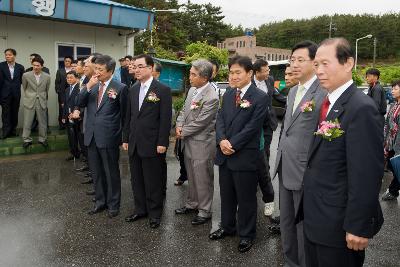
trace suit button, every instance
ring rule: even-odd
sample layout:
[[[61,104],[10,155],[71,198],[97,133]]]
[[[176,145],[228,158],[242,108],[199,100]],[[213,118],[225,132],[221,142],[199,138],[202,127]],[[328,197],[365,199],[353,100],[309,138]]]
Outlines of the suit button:
[[[307,169],[310,169],[312,167],[309,165],[307,165]]]

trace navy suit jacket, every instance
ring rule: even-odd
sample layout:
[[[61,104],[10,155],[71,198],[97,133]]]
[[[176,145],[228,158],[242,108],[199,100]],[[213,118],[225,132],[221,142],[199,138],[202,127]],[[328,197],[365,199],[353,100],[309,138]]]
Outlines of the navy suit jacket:
[[[25,73],[24,68],[21,64],[15,63],[15,65],[13,79],[11,79],[11,75],[6,61],[0,63],[0,101],[5,99],[6,98],[11,94],[17,97],[21,97],[21,93],[22,75]]]
[[[252,104],[247,108],[236,107],[236,90],[228,88],[223,96],[222,105],[217,117],[216,128],[217,154],[215,164],[222,165],[226,162],[229,169],[236,171],[255,171],[257,168],[256,164],[257,158],[256,156],[260,149],[260,145],[261,131],[267,112],[268,95],[252,84],[241,99],[247,100]],[[236,152],[229,156],[224,155],[219,147],[219,143],[226,138],[229,141]]]
[[[382,122],[381,117],[374,102],[353,84],[340,96],[331,109],[327,116],[326,121],[338,119],[344,134],[330,141],[316,136],[311,146],[306,170],[304,176],[303,210],[299,211],[304,213],[304,231],[308,239],[318,244],[333,247],[346,247],[345,233],[348,232],[359,237],[371,238],[378,232],[383,222],[383,218],[379,200],[379,192],[383,175],[383,145]]]
[[[141,157],[157,157],[157,146],[169,147],[169,137],[171,128],[172,108],[172,102],[171,89],[154,79],[153,80],[148,90],[141,107],[139,111],[139,102],[140,82],[137,83],[129,89],[129,94],[127,102],[127,108],[123,138],[123,142],[129,144],[129,154],[131,157],[136,149],[138,154]],[[155,93],[160,100],[156,102],[151,102],[147,100],[148,97],[151,92]]]
[[[84,137],[84,145],[89,146],[93,138],[98,148],[114,148],[120,146],[122,139],[122,128],[126,107],[127,89],[126,85],[114,80],[111,80],[105,92],[99,107],[97,107],[97,98],[99,87],[99,85],[94,86],[89,93],[84,87],[79,94],[78,101],[80,107],[87,107],[86,118],[86,125]],[[117,95],[115,99],[109,97],[107,93],[109,89],[114,89],[116,91]]]
[[[65,90],[65,95],[64,99],[65,99],[63,110],[63,118],[67,120],[68,120],[68,117],[69,113],[73,112],[75,108],[76,104],[76,100],[78,96],[80,91],[79,88],[79,83],[77,83],[74,87],[72,91],[72,93],[70,93],[70,87],[68,86]]]

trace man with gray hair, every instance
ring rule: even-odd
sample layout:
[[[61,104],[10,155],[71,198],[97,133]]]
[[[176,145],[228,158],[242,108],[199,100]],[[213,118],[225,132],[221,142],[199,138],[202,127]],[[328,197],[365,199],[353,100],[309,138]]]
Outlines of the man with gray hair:
[[[122,141],[122,126],[124,121],[126,109],[126,99],[127,89],[126,85],[112,79],[113,74],[115,67],[115,60],[106,55],[99,55],[95,61],[95,72],[92,76],[87,84],[81,89],[78,99],[78,106],[82,108],[87,107],[87,111],[85,112],[86,120],[84,139],[84,144],[88,147],[89,163],[93,176],[95,192],[95,205],[93,209],[88,212],[90,216],[108,209],[108,217],[113,218],[119,214],[121,191],[121,183],[119,167],[119,147]]]
[[[192,62],[189,79],[192,87],[189,91],[184,106],[177,119],[176,134],[177,138],[182,140],[183,145],[185,166],[187,170],[188,182],[189,183],[188,194],[185,206],[175,210],[175,214],[187,214],[199,211],[192,221],[192,225],[198,225],[203,224],[210,220],[214,186],[213,184],[214,176],[213,169],[216,150],[215,139],[215,125],[219,102],[217,93],[210,84],[213,69],[212,65],[208,60],[200,59]]]

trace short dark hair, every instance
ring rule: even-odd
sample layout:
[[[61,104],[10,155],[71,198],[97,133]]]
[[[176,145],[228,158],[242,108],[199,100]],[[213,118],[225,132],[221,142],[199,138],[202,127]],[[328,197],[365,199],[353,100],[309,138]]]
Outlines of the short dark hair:
[[[133,57],[131,55],[127,55],[123,58],[126,60],[127,59],[132,60]]]
[[[70,60],[73,61],[73,57],[68,55],[64,57],[64,60],[68,59],[72,59]]]
[[[329,38],[324,40],[320,43],[319,47],[326,45],[331,45],[335,44],[336,46],[336,57],[341,65],[343,65],[347,62],[349,58],[355,58],[355,55],[353,50],[350,44],[347,39],[341,37],[339,38]]]
[[[4,50],[4,54],[7,52],[11,52],[15,57],[17,54],[16,50],[12,48],[8,48]]]
[[[392,87],[399,86],[400,88],[400,80],[396,80],[392,82],[391,85]]]
[[[86,57],[80,57],[77,59],[77,63],[82,66],[84,66],[84,61],[88,58]],[[82,63],[79,63],[80,62]]]
[[[305,41],[300,42],[295,45],[292,49],[291,54],[295,53],[293,52],[299,49],[303,49],[304,48],[308,50],[309,58],[312,60],[314,60],[318,46],[317,44],[309,40],[305,40]]]
[[[74,78],[79,78],[79,76],[76,71],[70,70],[72,71],[67,72],[66,76],[67,75],[73,75],[76,77]]]
[[[366,71],[366,75],[374,75],[378,77],[379,80],[380,75],[380,71],[378,69],[374,68],[371,68]]]
[[[262,59],[258,59],[254,62],[253,66],[253,70],[256,72],[262,71],[261,70],[261,68],[267,66],[268,66],[268,62],[266,60]]]
[[[246,72],[249,72],[253,70],[253,66],[252,62],[250,58],[246,56],[234,56],[229,60],[228,67],[230,69],[232,65],[236,64],[244,68]]]
[[[124,56],[123,58],[121,58],[118,60],[119,62],[124,61],[125,61],[125,60]]]
[[[40,57],[34,57],[31,62],[32,63],[36,62],[42,65],[41,66],[45,65],[44,64],[44,60]]]
[[[77,64],[78,62],[78,60],[72,60],[72,64]]]
[[[42,57],[40,55],[36,53],[33,53],[29,55],[32,57]]]
[[[162,66],[159,62],[155,62],[154,65],[154,70],[159,73],[163,72],[162,71]]]
[[[116,64],[115,60],[111,57],[107,55],[101,55],[96,58],[95,64],[104,65],[106,66],[106,70],[109,72],[114,72]]]
[[[154,61],[152,57],[150,55],[146,54],[140,54],[142,55],[138,55],[135,59],[136,60],[142,58],[144,58],[146,63],[146,65],[153,67],[154,67]]]
[[[212,60],[208,60],[210,61],[212,65],[216,66],[216,71],[218,72],[220,68],[220,65],[218,61],[213,59],[210,59]]]

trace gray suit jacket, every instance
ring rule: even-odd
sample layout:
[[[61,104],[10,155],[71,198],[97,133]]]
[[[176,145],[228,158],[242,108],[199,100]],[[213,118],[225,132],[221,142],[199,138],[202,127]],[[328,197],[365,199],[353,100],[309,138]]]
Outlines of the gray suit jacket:
[[[298,86],[291,89],[288,96],[287,109],[284,121],[284,128],[283,128],[277,154],[276,162],[273,175],[275,178],[279,165],[282,164],[282,170],[281,179],[286,189],[291,190],[300,190],[303,185],[303,176],[306,168],[308,153],[312,142],[314,138],[314,133],[316,130],[318,125],[320,110],[323,100],[327,93],[320,85],[318,78],[308,90],[293,113],[293,106]],[[315,109],[310,112],[301,112],[300,108],[305,102],[315,100]]]
[[[23,104],[26,108],[33,109],[36,99],[38,99],[40,104],[43,109],[47,108],[48,93],[50,85],[50,75],[42,71],[38,85],[33,71],[23,73],[22,80],[22,86],[24,91]]]
[[[206,87],[192,99],[195,88],[191,88],[188,93],[183,110],[180,113],[177,119],[176,127],[182,127],[183,144],[186,157],[193,159],[210,159],[214,160],[216,151],[215,138],[215,125],[219,102],[218,96],[213,87],[210,85]],[[195,109],[191,109],[192,100],[200,103],[199,107]]]

